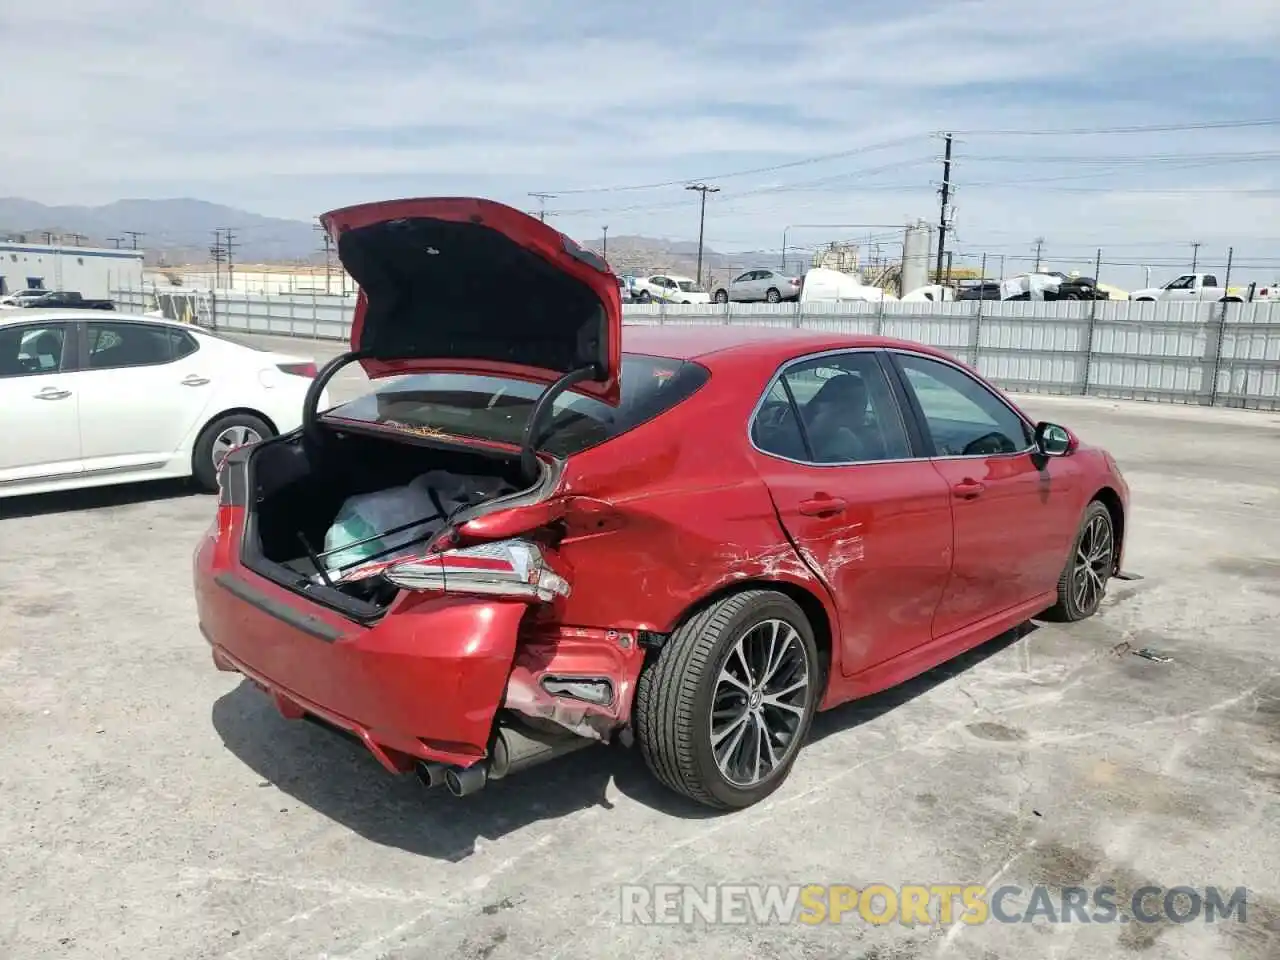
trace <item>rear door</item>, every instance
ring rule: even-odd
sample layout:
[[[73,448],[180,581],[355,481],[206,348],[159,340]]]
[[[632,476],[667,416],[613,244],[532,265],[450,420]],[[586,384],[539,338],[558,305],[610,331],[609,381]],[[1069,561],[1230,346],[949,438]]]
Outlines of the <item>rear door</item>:
[[[758,470],[771,492],[785,530],[807,563],[829,588],[839,613],[843,672],[853,674],[929,642],[933,615],[947,585],[951,562],[951,506],[948,485],[927,459],[915,459],[918,429],[904,417],[891,389],[887,365],[876,350],[850,350],[799,359],[784,367],[769,387],[752,419],[751,432]]]
[[[900,373],[910,403],[916,407],[935,470],[945,480],[954,520],[954,561],[947,587],[934,619],[934,637],[950,634],[1054,589],[1064,564],[1077,521],[1079,474],[1071,458],[1041,458],[1034,453],[1033,426],[1005,400],[957,363],[904,351],[889,353]]]
[[[80,397],[73,380],[76,363],[75,324],[70,322],[37,322],[0,327],[0,487],[40,479],[58,479],[82,472],[78,418]]]
[[[212,357],[199,350],[194,338],[166,324],[121,320],[92,320],[83,322],[82,370],[76,375],[80,396],[80,429],[82,455],[87,471],[159,468],[176,454],[211,403],[220,376]]]

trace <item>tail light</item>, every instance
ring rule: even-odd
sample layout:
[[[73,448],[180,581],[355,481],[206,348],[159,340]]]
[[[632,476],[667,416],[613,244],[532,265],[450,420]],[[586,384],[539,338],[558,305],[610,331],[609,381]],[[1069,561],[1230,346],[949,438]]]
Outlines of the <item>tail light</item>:
[[[791,278],[789,282],[792,286],[799,287],[801,284],[801,280],[798,278]]]
[[[348,582],[380,574],[397,587],[410,591],[492,596],[546,602],[569,595],[571,589],[567,580],[552,568],[540,546],[528,540],[510,539],[423,556],[376,561],[350,571],[339,579]]]
[[[277,368],[281,371],[286,374],[298,376],[310,379],[314,379],[317,375],[318,369],[315,362],[301,362],[297,363],[285,363],[277,364]]]

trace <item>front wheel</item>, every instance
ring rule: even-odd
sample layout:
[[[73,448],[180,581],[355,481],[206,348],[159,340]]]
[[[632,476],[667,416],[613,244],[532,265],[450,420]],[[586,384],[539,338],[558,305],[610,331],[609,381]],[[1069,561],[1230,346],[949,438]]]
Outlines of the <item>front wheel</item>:
[[[1107,582],[1113,574],[1116,554],[1114,527],[1110,512],[1104,504],[1095,500],[1089,504],[1073,544],[1072,550],[1058,583],[1058,602],[1050,613],[1057,619],[1072,622],[1088,618],[1097,612],[1105,595]]]
[[[235,448],[268,439],[275,435],[270,425],[260,418],[249,414],[232,414],[220,418],[207,425],[195,442],[192,457],[192,475],[200,486],[208,492],[217,491],[217,473],[223,459]]]
[[[714,295],[714,302],[722,304],[727,303],[729,299],[727,292],[722,289],[716,291]]]
[[[724,809],[745,808],[767,797],[783,783],[807,734],[821,693],[822,676],[811,626],[799,606],[787,596],[771,590],[748,590],[717,601],[681,624],[642,673],[637,684],[635,715],[637,738],[649,768],[664,785],[706,806]]]
[[[652,298],[648,291],[641,291],[637,298],[638,302],[646,304],[651,302]]]

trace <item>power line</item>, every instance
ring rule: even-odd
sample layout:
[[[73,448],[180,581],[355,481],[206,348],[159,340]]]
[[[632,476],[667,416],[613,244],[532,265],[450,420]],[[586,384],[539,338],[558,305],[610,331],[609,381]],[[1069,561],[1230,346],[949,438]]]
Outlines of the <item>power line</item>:
[[[1206,121],[1182,123],[1083,128],[1009,129],[972,129],[955,131],[957,135],[970,136],[1040,136],[1129,134],[1189,131],[1215,129],[1234,129],[1255,127],[1280,126],[1280,118],[1262,118],[1218,121]]]
[[[762,174],[850,157],[903,145],[918,140],[916,135],[871,144],[838,152],[816,155],[772,165],[728,172],[705,177],[685,178],[656,182],[615,186],[563,189],[556,192],[560,195],[637,191],[682,186],[692,181],[722,180]]]

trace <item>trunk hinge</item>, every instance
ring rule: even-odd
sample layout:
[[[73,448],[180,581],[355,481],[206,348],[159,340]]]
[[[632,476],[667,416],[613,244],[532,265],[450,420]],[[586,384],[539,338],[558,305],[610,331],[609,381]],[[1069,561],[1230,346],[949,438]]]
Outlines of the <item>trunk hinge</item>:
[[[320,396],[327,384],[342,367],[370,356],[369,352],[353,351],[339,355],[323,365],[312,380],[305,396],[302,415],[302,428],[305,439],[314,444],[319,443],[320,437],[316,424]]]
[[[536,451],[544,426],[543,422],[549,415],[558,396],[580,382],[591,380],[602,380],[606,377],[597,365],[593,364],[569,372],[550,385],[540,394],[527,421],[522,443],[521,460],[522,471],[529,483],[536,483],[541,473]]]

